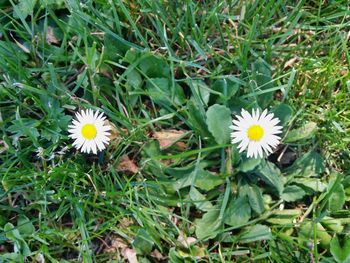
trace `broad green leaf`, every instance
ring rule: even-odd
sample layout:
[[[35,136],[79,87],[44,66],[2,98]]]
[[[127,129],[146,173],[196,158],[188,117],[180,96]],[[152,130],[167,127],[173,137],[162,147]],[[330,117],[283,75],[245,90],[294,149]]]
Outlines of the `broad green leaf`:
[[[139,67],[142,72],[149,78],[169,78],[170,74],[170,68],[166,61],[162,58],[154,55],[151,53],[147,53],[149,54],[144,55],[139,64]]]
[[[271,111],[280,121],[279,125],[283,125],[282,126],[288,123],[291,119],[294,113],[293,109],[287,104],[283,103],[281,103]]]
[[[289,175],[296,177],[315,177],[319,175],[324,172],[325,167],[324,166],[324,160],[320,154],[315,151],[310,151],[299,158],[294,162],[292,166],[285,170]]]
[[[267,226],[259,224],[252,226],[249,230],[245,231],[245,232],[241,237],[240,235],[239,241],[242,243],[247,243],[259,241],[264,240],[268,240],[272,239],[271,229]]]
[[[281,195],[283,191],[283,183],[281,177],[281,173],[279,169],[272,163],[267,161],[263,161],[256,169],[256,173],[260,176],[262,180],[269,184],[277,190],[277,195]]]
[[[269,217],[266,221],[272,224],[282,225],[287,226],[293,224],[294,220],[298,217],[301,216],[302,212],[301,209],[286,209],[282,210],[275,210],[272,216]]]
[[[5,254],[0,254],[0,262],[6,262],[17,263],[21,263],[25,262],[25,256],[18,253],[3,253]]]
[[[210,106],[206,114],[207,119],[206,122],[209,130],[215,139],[218,144],[225,144],[229,142],[230,140],[230,135],[231,131],[229,127],[232,123],[231,112],[227,107],[220,105],[217,104]]]
[[[130,64],[137,63],[137,61],[141,58],[142,54],[141,52],[132,48],[127,50],[123,59],[123,61],[128,63]]]
[[[242,160],[238,167],[238,170],[245,173],[251,171],[252,171],[260,164],[261,160],[262,159],[256,158],[247,158],[244,154],[242,157]]]
[[[342,209],[342,208],[345,203],[345,193],[343,185],[339,183],[336,187],[335,189],[330,196],[329,200],[329,208],[331,212],[335,212]],[[329,190],[332,188],[333,184],[331,183],[330,182],[328,189]]]
[[[200,210],[205,211],[209,211],[214,206],[210,203],[212,202],[207,201],[205,196],[198,191],[195,187],[191,187],[189,194],[190,199],[191,199],[196,207]]]
[[[157,156],[161,155],[161,151],[160,150],[158,141],[154,140],[152,141],[150,141],[144,145],[142,153],[144,155],[151,158]]]
[[[344,241],[342,245],[341,245],[337,236],[336,236],[334,237],[333,237],[330,243],[330,251],[334,258],[338,263],[350,263],[350,238],[347,236],[344,237],[345,240]]]
[[[219,185],[223,184],[224,183],[224,179],[209,172],[200,168],[198,170],[196,175],[195,186],[203,190],[208,191],[213,189]]]
[[[211,210],[206,213],[205,213],[203,217],[197,221],[196,230],[195,232],[198,239],[203,240],[205,240],[213,238],[217,235],[219,231],[222,226],[222,219],[219,217],[220,213],[220,208],[216,206],[211,209]]]
[[[304,190],[301,188],[295,185],[290,185],[286,187],[285,187],[281,197],[282,197],[282,199],[288,202],[294,202],[294,201],[302,199],[305,194],[306,194]]]
[[[146,91],[147,89],[149,95],[152,99],[155,102],[162,105],[171,105],[171,103],[176,103],[174,104],[180,105],[184,103],[185,101],[185,97],[182,89],[179,85],[175,84],[175,96],[173,99],[171,96],[172,92],[171,91],[169,79],[163,78],[151,78],[153,79],[148,79],[146,82]]]
[[[216,176],[209,172],[200,168],[197,169],[188,174],[184,174],[182,178],[178,179],[174,184],[174,189],[177,190],[184,188],[193,184],[195,186],[203,190],[208,191],[213,189],[224,182],[224,180],[218,176]]]
[[[14,8],[15,12],[14,13],[14,17],[17,18],[21,18],[25,19],[28,15],[32,14],[37,0],[21,0],[17,6],[17,8]]]
[[[196,80],[190,79],[188,80],[187,81],[188,86],[189,85],[191,89],[192,95],[190,100],[194,102],[195,104],[203,106],[207,106],[209,101],[210,95],[210,89],[205,82],[201,80]]]
[[[26,216],[22,215],[20,215],[17,222],[17,228],[21,235],[32,235],[35,231],[35,229],[32,223]]]
[[[31,252],[28,245],[23,238],[20,233],[18,229],[14,227],[11,223],[7,223],[4,227],[4,232],[6,232],[6,237],[12,241],[13,241],[14,245],[14,252],[16,252],[21,254],[24,256],[28,256],[32,253]]]
[[[171,263],[182,263],[184,262],[182,258],[180,257],[176,251],[177,250],[173,247],[172,247],[169,252],[169,258]]]
[[[195,174],[185,174],[183,177],[177,180],[173,183],[173,187],[175,191],[177,191],[181,189],[189,186],[193,184],[194,180],[193,179],[193,175]]]
[[[105,54],[106,58],[107,58],[112,61],[118,61],[130,48],[130,47],[118,39],[114,38],[114,37],[107,33],[106,33],[104,37]]]
[[[142,82],[142,78],[140,74],[137,70],[133,69],[126,75],[126,84],[129,89],[133,90],[137,90],[141,88]]]
[[[244,224],[248,222],[251,216],[251,210],[247,197],[237,197],[236,199],[232,200],[231,201],[228,206],[225,212],[225,218],[224,223],[236,227]]]
[[[208,137],[212,138],[208,130],[206,123],[206,118],[204,112],[202,115],[202,111],[197,107],[200,107],[191,101],[188,101],[187,105],[188,109],[188,120],[190,124],[193,127],[191,127],[196,133],[204,138]]]
[[[317,129],[317,124],[314,122],[307,122],[306,124],[299,128],[291,130],[288,134],[286,138],[284,140],[285,143],[291,143],[306,139],[308,139],[312,137]]]
[[[251,207],[257,214],[261,214],[264,210],[264,202],[263,197],[261,191],[259,187],[255,185],[251,186],[249,186],[247,187],[247,191],[246,193],[248,197],[249,203]]]
[[[321,220],[321,224],[328,229],[335,232],[336,233],[341,233],[343,231],[344,227],[342,224],[341,220],[338,218],[334,218],[326,216]]]
[[[320,245],[325,248],[329,246],[331,239],[331,237],[320,223],[316,223],[316,235],[317,237],[320,241]],[[301,237],[303,237],[308,240],[314,238],[314,223],[313,223],[309,221],[303,221],[303,222],[300,228],[299,235]]]
[[[322,192],[326,190],[327,186],[327,185],[317,178],[296,178],[292,181],[295,183],[299,185],[307,188],[303,190],[311,190],[314,192]]]
[[[11,240],[23,240],[23,239],[19,231],[13,224],[9,223],[7,223],[4,227],[4,232],[6,232],[6,237]]]
[[[272,73],[269,65],[263,59],[259,58],[258,60],[254,62],[252,66],[253,78],[255,81],[250,83],[255,83],[256,87],[252,87],[258,92],[259,91],[266,90],[270,89],[274,87],[274,83],[271,76]],[[257,96],[258,100],[258,104],[259,104],[261,108],[265,108],[269,105],[273,98],[273,91],[268,91],[270,92],[267,92]]]
[[[132,244],[138,254],[149,254],[152,250],[152,248],[154,244],[154,242],[152,238],[148,232],[144,229],[140,229],[137,234]]]
[[[220,93],[220,95],[215,94],[211,94],[210,99],[211,103],[212,102],[220,104],[223,104],[234,96],[237,92],[239,90],[240,84],[230,78],[222,78],[224,79],[219,79],[214,82],[212,86],[212,90],[213,90]]]

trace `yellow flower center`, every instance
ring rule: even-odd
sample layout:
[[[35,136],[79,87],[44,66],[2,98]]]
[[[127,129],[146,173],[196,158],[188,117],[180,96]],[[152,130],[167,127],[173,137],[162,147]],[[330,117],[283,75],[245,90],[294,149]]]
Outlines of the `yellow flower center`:
[[[247,132],[248,137],[249,139],[254,141],[258,141],[262,138],[264,134],[264,130],[263,129],[260,125],[254,125],[250,126]]]
[[[90,140],[96,137],[97,131],[94,125],[92,124],[85,124],[82,128],[81,130],[82,134],[82,136],[86,139]]]

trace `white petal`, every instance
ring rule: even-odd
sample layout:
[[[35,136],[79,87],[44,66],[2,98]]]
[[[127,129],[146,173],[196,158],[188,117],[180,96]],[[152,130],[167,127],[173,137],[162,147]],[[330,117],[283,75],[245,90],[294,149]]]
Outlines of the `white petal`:
[[[259,121],[261,121],[265,118],[267,113],[267,109],[265,109],[260,116]]]
[[[260,144],[258,148],[258,153],[260,158],[263,158],[263,154],[262,147]]]
[[[92,140],[91,143],[92,152],[95,154],[97,154],[97,147],[95,141]]]
[[[241,140],[243,141],[239,144],[238,148],[240,148],[240,152],[244,150],[248,147],[249,141],[248,139],[244,139],[246,140]]]
[[[235,144],[243,140],[243,139],[239,137],[236,137],[232,139],[231,143],[234,144]]]

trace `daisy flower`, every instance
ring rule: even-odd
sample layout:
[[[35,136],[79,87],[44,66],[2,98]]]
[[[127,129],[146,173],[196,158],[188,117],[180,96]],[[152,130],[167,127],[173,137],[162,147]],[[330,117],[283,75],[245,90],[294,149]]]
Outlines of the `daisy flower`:
[[[232,144],[240,143],[238,144],[239,152],[241,152],[247,149],[247,157],[262,158],[263,156],[263,151],[268,155],[274,151],[272,149],[276,147],[279,143],[281,138],[276,134],[280,134],[282,131],[282,126],[276,126],[281,121],[277,118],[275,118],[273,113],[268,114],[266,108],[260,115],[258,109],[252,110],[252,114],[243,109],[241,110],[241,116],[237,116],[237,120],[233,120],[233,125],[229,126],[233,131],[231,134]]]
[[[111,128],[109,125],[104,124],[106,118],[103,113],[99,113],[98,111],[94,112],[90,109],[83,111],[79,112],[76,113],[75,118],[69,126],[68,132],[70,133],[69,137],[75,140],[73,144],[76,148],[82,152],[90,153],[92,151],[95,155],[97,152],[97,150],[101,151],[105,149],[110,140],[109,136]]]

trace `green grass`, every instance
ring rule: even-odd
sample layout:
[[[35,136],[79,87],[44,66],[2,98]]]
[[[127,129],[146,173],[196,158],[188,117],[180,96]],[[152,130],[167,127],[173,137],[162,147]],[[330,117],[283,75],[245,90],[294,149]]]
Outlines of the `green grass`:
[[[0,1],[0,262],[33,262],[43,257],[48,262],[123,262],[135,251],[140,262],[348,262],[350,254],[346,244],[349,239],[350,221],[349,205],[350,195],[350,144],[349,1],[236,1],[232,0],[204,1],[153,1],[149,0],[115,1],[52,1],[44,0]],[[266,161],[247,160],[225,138],[225,113],[238,114],[241,108],[250,109],[255,107],[268,108],[281,118],[284,128],[283,141],[279,150]],[[86,108],[100,109],[117,128],[120,138],[113,140],[107,150],[97,155],[86,155],[75,151],[67,134],[67,126],[77,110]],[[154,132],[174,129],[183,131],[181,147],[174,145],[161,151]],[[138,167],[138,173],[118,170],[121,156],[128,156]],[[187,246],[180,236],[195,238],[195,243]],[[208,108],[223,118],[210,118]]]

